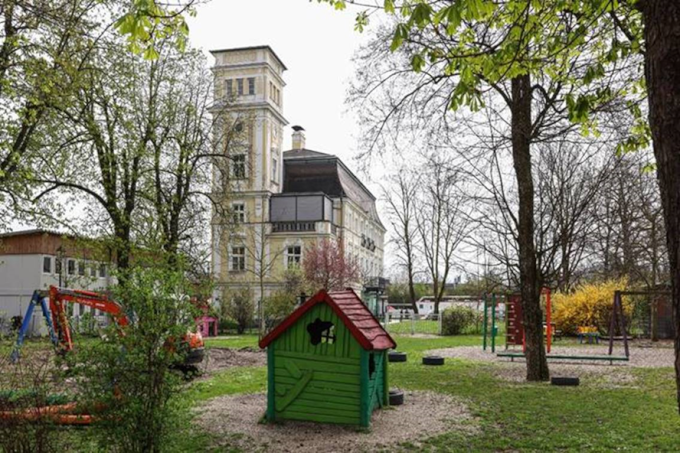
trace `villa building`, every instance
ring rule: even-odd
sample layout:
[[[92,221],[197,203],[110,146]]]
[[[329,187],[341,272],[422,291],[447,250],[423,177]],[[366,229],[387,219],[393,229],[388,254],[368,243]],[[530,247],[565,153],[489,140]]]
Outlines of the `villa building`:
[[[221,152],[227,154],[229,185],[214,188],[224,192],[231,215],[226,219],[215,219],[213,229],[213,268],[218,286],[216,298],[228,297],[230,291],[245,287],[251,289],[255,302],[282,287],[282,276],[287,268],[300,266],[308,244],[323,238],[340,239],[345,252],[357,260],[364,275],[357,288],[370,290],[383,282],[383,250],[385,230],[376,211],[376,198],[353,172],[336,156],[307,149],[303,127],[293,126],[292,150],[282,150],[283,130],[288,123],[283,114],[284,86],[283,73],[287,68],[269,46],[214,51],[215,101],[213,109],[221,129],[225,131],[218,140]],[[224,179],[224,169],[222,175],[216,175],[216,180]]]

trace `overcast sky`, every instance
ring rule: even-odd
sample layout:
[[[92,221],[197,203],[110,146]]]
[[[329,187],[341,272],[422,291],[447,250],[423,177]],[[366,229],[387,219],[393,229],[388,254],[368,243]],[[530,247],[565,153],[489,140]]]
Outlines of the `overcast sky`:
[[[353,161],[355,155],[358,130],[356,122],[345,106],[345,99],[349,80],[354,76],[353,54],[368,37],[353,30],[356,8],[349,7],[343,11],[336,11],[328,5],[306,0],[213,0],[197,7],[197,17],[189,18],[190,38],[193,46],[205,50],[262,45],[270,45],[288,68],[285,73],[284,114],[290,124],[284,131],[284,150],[291,147],[291,125],[302,125],[306,130],[307,148],[338,155],[353,170],[357,167]],[[376,196],[378,191],[374,184],[365,181]],[[365,175],[357,175],[365,180]]]

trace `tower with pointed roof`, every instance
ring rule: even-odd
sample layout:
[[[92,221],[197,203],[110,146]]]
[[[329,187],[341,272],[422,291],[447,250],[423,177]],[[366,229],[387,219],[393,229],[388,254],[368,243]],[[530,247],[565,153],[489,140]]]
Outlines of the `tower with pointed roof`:
[[[256,303],[282,287],[282,276],[287,269],[301,265],[306,245],[321,238],[341,238],[346,252],[358,261],[366,278],[355,285],[360,291],[369,278],[382,277],[384,229],[377,213],[374,196],[337,156],[307,149],[304,127],[292,126],[292,150],[282,152],[282,134],[287,122],[283,114],[284,64],[269,46],[211,51],[214,57],[215,100],[213,110],[218,124],[216,146],[227,156],[229,185],[215,188],[226,192],[230,215],[217,220],[213,230],[213,268],[217,283],[217,298],[231,297],[235,291],[248,286]]]

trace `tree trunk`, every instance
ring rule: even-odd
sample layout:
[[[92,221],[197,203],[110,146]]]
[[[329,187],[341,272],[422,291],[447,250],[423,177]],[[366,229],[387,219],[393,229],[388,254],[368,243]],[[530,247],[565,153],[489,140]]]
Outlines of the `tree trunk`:
[[[528,74],[511,79],[512,93],[511,126],[513,162],[517,178],[519,199],[518,228],[518,236],[520,287],[523,321],[526,343],[527,381],[541,381],[549,379],[549,373],[543,340],[543,317],[540,304],[540,285],[537,269],[537,262],[534,241],[534,195],[530,143],[532,119],[531,114],[531,80]]]
[[[416,297],[413,274],[413,265],[409,254],[408,265],[408,284],[409,296],[411,304],[414,314],[418,314],[418,307],[416,301]],[[408,253],[411,254],[410,250]]]
[[[680,219],[680,37],[680,2],[664,0],[646,0],[640,4],[644,19],[644,36],[646,45],[645,58],[645,72],[649,103],[649,120],[652,133],[654,153],[657,161],[657,174],[660,190],[666,229],[672,293],[673,312],[676,335],[675,342],[675,365],[678,405],[680,409]]]

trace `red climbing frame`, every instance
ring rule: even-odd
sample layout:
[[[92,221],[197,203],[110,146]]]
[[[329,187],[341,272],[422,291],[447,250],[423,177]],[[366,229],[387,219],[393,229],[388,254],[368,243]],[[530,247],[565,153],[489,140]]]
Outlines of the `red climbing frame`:
[[[522,345],[523,351],[526,349],[524,327],[523,329],[521,298],[520,294],[512,294],[507,297],[506,313],[506,348],[510,345]],[[547,352],[550,354],[552,342],[551,295],[549,288],[544,288],[541,294],[546,296],[546,326]]]

